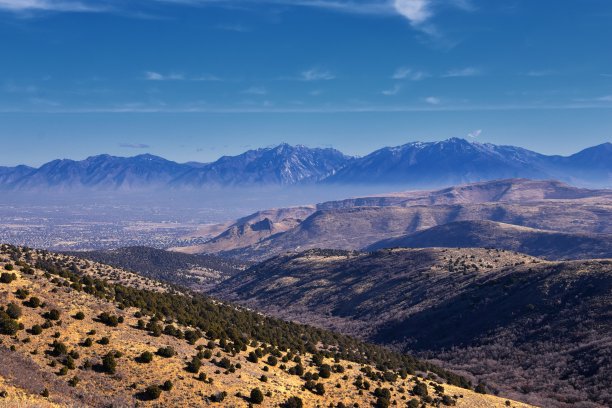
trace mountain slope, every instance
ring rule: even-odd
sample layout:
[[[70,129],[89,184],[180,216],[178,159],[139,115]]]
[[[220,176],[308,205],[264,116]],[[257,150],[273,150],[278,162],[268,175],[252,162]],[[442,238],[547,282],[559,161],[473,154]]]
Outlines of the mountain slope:
[[[225,186],[270,184],[279,185],[288,185],[319,181],[327,177],[346,165],[351,159],[334,149],[311,149],[301,145],[293,146],[282,144],[276,147],[248,151],[240,155],[232,157],[225,156],[213,163],[195,168],[178,177],[172,182],[172,186],[191,186],[216,185]]]
[[[612,368],[612,314],[612,260],[592,261],[548,262],[512,252],[480,249],[395,249],[370,253],[324,250],[314,250],[272,258],[224,282],[214,291],[215,295],[273,314],[298,321],[317,322],[318,325],[415,352],[458,370],[485,377],[489,386],[515,398],[543,406],[570,407],[608,407],[612,401],[612,379],[608,374]]]
[[[331,183],[365,183],[418,185],[449,185],[493,179],[522,177],[529,178],[540,178],[542,175],[540,163],[544,156],[520,148],[474,143],[463,139],[453,138],[445,141],[428,143],[416,142],[396,147],[383,148],[355,161],[327,180]]]
[[[516,251],[548,259],[558,259],[562,258],[577,259],[612,258],[612,234],[573,234],[535,229],[490,221],[459,221],[433,227],[429,229],[408,235],[384,240],[368,246],[366,250],[375,250],[385,248],[403,247],[412,248],[441,247],[476,247],[495,248]]]
[[[469,184],[432,191],[413,191],[327,202],[311,207],[276,209],[257,213],[236,222],[212,240],[184,250],[196,253],[216,253],[224,256],[237,257],[258,261],[289,251],[299,251],[314,248],[325,248],[355,250],[370,246],[377,242],[419,232],[436,226],[459,221],[492,221],[538,229],[575,234],[612,234],[612,191],[581,189],[555,181],[538,181],[522,179],[508,179]],[[550,256],[564,258],[583,256],[567,245],[568,252],[564,254],[560,249]],[[270,228],[253,228],[252,224],[266,219],[271,219]],[[277,223],[283,228],[272,228]]]
[[[187,287],[194,290],[203,291],[245,269],[246,265],[233,260],[207,255],[194,255],[168,251],[147,247],[128,247],[110,250],[77,252],[68,253],[71,255],[132,271],[149,278]]]
[[[179,174],[186,171],[189,167],[148,154],[144,154],[129,158],[117,157],[106,155],[93,156],[81,161],[67,160],[54,160],[12,181],[8,187],[20,190],[47,189],[45,188],[62,189],[95,188],[99,189],[136,188],[147,188],[163,186]]]
[[[457,138],[452,138],[444,141],[427,143],[415,142],[396,147],[387,147],[355,160],[325,181],[329,184],[383,184],[402,185],[414,187],[450,185],[503,178],[515,178],[556,179],[589,185],[612,186],[612,172],[609,164],[612,160],[612,144],[608,143],[593,147],[568,157],[547,156],[514,146],[499,146],[487,143],[482,144]]]
[[[341,185],[369,184],[416,188],[443,186],[505,178],[557,179],[579,185],[606,187],[612,187],[612,144],[607,143],[589,148],[568,157],[542,155],[519,147],[484,144],[454,138],[443,141],[427,143],[416,142],[397,147],[385,147],[361,158],[349,157],[334,149],[310,148],[285,144],[274,147],[251,150],[236,156],[225,156],[212,163],[189,162],[181,164],[148,154],[128,158],[105,155],[93,156],[81,161],[67,160],[54,160],[36,169],[25,166],[0,168],[0,188],[6,190],[75,189],[79,188],[98,189],[129,189],[157,188],[198,189],[206,187],[237,187],[271,185],[282,186],[318,183]]]
[[[278,407],[297,397],[308,407],[348,404],[397,404],[414,398],[428,408],[443,402],[463,407],[505,407],[505,399],[482,395],[443,382],[442,378],[466,384],[464,379],[433,366],[388,350],[320,329],[288,323],[203,297],[176,290],[158,282],[101,264],[86,262],[74,257],[2,245],[2,266],[5,270],[0,281],[0,333],[2,360],[0,367],[1,405],[80,406],[103,407],[161,406],[184,407],[209,405],[228,406],[246,406],[250,403]],[[413,394],[412,389],[421,381],[429,396]],[[415,370],[429,378],[426,382],[415,375]]]

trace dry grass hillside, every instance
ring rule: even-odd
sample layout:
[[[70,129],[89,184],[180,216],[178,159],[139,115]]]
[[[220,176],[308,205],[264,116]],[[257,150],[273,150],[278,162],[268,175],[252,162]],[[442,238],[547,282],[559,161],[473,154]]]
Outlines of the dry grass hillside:
[[[299,209],[269,210],[265,219],[261,213],[239,220],[228,229],[209,241],[197,246],[180,249],[189,252],[214,253],[229,257],[259,261],[290,251],[301,251],[314,248],[357,250],[370,246],[381,240],[396,238],[445,224],[461,221],[490,221],[545,230],[576,234],[612,234],[612,192],[608,190],[592,190],[576,188],[554,181],[537,181],[518,179],[469,184],[435,191],[417,191],[328,202],[317,205],[315,209],[308,207],[302,209],[299,217],[294,214]],[[556,255],[561,258],[570,258],[573,254],[558,250]],[[276,223],[282,224],[282,228],[275,227]]]
[[[518,253],[493,249],[427,248],[423,249],[391,249],[368,252],[332,250],[312,250],[275,257],[221,283],[215,291],[214,295],[287,319],[314,324],[416,354],[463,373],[484,379],[490,389],[520,400],[543,406],[592,408],[611,406],[612,399],[612,260],[594,260],[551,262]]]
[[[516,251],[548,259],[583,259],[612,258],[612,234],[573,234],[562,232],[537,229],[490,221],[459,221],[437,226],[411,234],[380,241],[365,249],[370,250],[402,247],[411,248],[444,247],[481,248],[495,248]]]
[[[246,407],[251,405],[292,407],[395,406],[423,407],[446,405],[462,407],[523,407],[527,405],[461,388],[447,382],[462,383],[462,379],[428,364],[338,335],[264,317],[258,314],[186,293],[128,272],[67,256],[2,245],[0,256],[0,355],[0,405],[4,407],[119,406],[193,407],[202,406]]]

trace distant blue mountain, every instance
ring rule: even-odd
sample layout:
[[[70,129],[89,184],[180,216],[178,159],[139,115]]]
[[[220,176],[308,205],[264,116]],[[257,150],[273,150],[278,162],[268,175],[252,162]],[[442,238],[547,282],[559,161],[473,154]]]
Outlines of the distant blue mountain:
[[[195,167],[173,180],[172,185],[177,186],[195,186],[214,185],[227,186],[272,184],[277,185],[288,185],[317,182],[327,178],[351,162],[351,158],[334,149],[308,148],[300,145],[296,146],[282,144],[273,148],[250,150],[238,156],[225,156],[213,163]]]
[[[612,186],[612,143],[607,143],[587,149],[568,157],[542,155],[519,147],[477,143],[457,138],[452,138],[444,141],[427,143],[415,142],[396,147],[387,147],[355,160],[332,176],[326,179],[325,183],[348,184],[386,184],[410,186],[444,186],[507,178],[556,179],[581,185],[596,186]]]
[[[221,158],[213,163],[199,163],[193,162],[181,164],[148,154],[125,158],[106,155],[91,156],[82,161],[66,160],[54,160],[36,169],[26,166],[10,167],[0,167],[0,188],[15,190],[38,190],[42,189],[67,190],[86,188],[121,190],[145,189],[165,187],[182,188],[220,187],[258,185],[288,185],[317,182],[331,175],[351,161],[351,158],[333,149],[313,149],[302,146],[291,146],[286,143],[275,147],[251,150],[237,156]]]
[[[443,141],[426,143],[416,142],[397,147],[387,147],[360,158],[349,157],[334,149],[311,148],[284,144],[275,147],[250,150],[237,156],[225,156],[212,163],[178,163],[147,154],[127,158],[104,155],[93,156],[81,161],[67,160],[55,160],[36,168],[26,166],[0,167],[0,190],[70,190],[75,189],[126,190],[160,188],[188,189],[214,187],[236,187],[270,185],[292,185],[312,183],[337,184],[383,184],[409,188],[443,186],[506,178],[556,179],[578,185],[604,187],[612,187],[612,143],[607,143],[586,149],[568,157],[543,155],[518,147],[478,143],[455,138]]]

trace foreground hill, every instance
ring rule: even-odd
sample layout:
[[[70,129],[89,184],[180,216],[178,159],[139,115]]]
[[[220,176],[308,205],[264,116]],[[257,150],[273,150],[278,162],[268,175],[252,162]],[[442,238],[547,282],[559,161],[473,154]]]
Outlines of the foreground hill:
[[[426,363],[340,335],[309,327],[284,322],[198,296],[178,291],[158,282],[110,267],[68,256],[2,245],[2,274],[0,278],[0,353],[0,402],[6,406],[152,406],[185,407],[202,405],[245,406],[250,405],[297,407],[371,405],[382,407],[409,403],[415,406],[453,405],[467,407],[526,406],[521,404],[459,388],[442,380],[468,386],[464,379]]]
[[[286,228],[256,234],[252,232],[254,223],[237,221],[232,227],[206,243],[181,250],[193,252],[216,253],[222,255],[259,261],[289,251],[298,251],[315,248],[327,248],[353,250],[364,248],[386,239],[396,238],[437,226],[459,221],[492,221],[537,229],[576,234],[612,234],[612,191],[579,189],[554,181],[536,181],[521,179],[511,179],[472,184],[427,192],[410,192],[329,202],[318,205],[316,209],[304,208],[300,215],[311,213],[302,220],[292,215],[296,209],[269,210],[273,215],[267,215],[265,225],[274,225],[273,219]],[[554,257],[565,258],[574,256],[572,247],[567,253],[558,247]],[[252,218],[262,220],[255,213]],[[530,247],[528,242],[522,247]],[[286,218],[281,214],[289,214]]]
[[[193,255],[167,251],[148,247],[127,247],[117,249],[96,251],[74,252],[67,254],[101,263],[136,272],[141,275],[157,280],[192,288],[199,291],[204,291],[246,268],[246,265],[226,258],[222,258],[210,255]]]
[[[579,259],[612,258],[612,234],[573,234],[535,229],[490,221],[459,221],[437,226],[412,234],[380,241],[369,246],[367,250],[402,247],[413,248],[442,247],[487,248],[495,248],[516,251],[548,259]]]
[[[485,377],[489,387],[518,399],[544,406],[569,407],[602,407],[612,405],[612,353],[612,260],[590,261],[550,262],[512,252],[488,249],[396,249],[370,253],[326,250],[315,250],[275,257],[221,283],[213,294],[288,319],[313,323],[428,357],[462,372]]]
[[[0,167],[0,189],[21,191],[38,190],[68,191],[81,189],[100,190],[134,190],[166,188],[195,189],[214,187],[242,187],[272,185],[282,186],[321,183],[332,185],[386,185],[407,188],[427,188],[504,178],[517,178],[556,179],[582,186],[612,187],[612,144],[607,143],[589,148],[568,157],[548,156],[517,147],[486,144],[453,138],[444,141],[427,143],[415,142],[396,147],[387,147],[360,158],[349,157],[334,149],[312,148],[282,144],[277,146],[250,150],[236,156],[225,156],[212,163],[178,163],[148,154],[131,157],[118,157],[102,154],[81,160],[57,159],[36,168],[24,166]]]

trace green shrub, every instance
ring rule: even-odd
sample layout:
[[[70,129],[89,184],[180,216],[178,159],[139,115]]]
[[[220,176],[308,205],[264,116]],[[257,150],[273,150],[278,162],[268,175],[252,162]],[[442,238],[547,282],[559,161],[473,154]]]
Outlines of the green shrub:
[[[298,397],[293,396],[295,397],[291,397],[283,404],[283,408],[303,408],[303,404],[302,400]]]
[[[176,353],[174,349],[172,347],[168,346],[169,347],[162,347],[158,349],[157,354],[162,357],[168,358],[172,357],[177,354]]]
[[[103,371],[109,374],[114,374],[116,371],[117,363],[115,358],[115,354],[111,352],[109,352],[103,357],[102,364]]]
[[[138,362],[143,363],[150,363],[153,359],[153,353],[152,353],[148,351],[144,351],[138,358]]]
[[[20,318],[22,315],[22,311],[20,307],[16,304],[11,302],[12,303],[9,303],[6,309],[6,312],[9,317],[16,320]]]
[[[264,396],[262,392],[259,388],[255,388],[251,390],[250,395],[250,402],[254,404],[260,404],[264,401]]]
[[[146,399],[150,400],[154,400],[158,399],[161,395],[161,388],[157,385],[151,385],[146,388],[146,389],[144,393]]]

